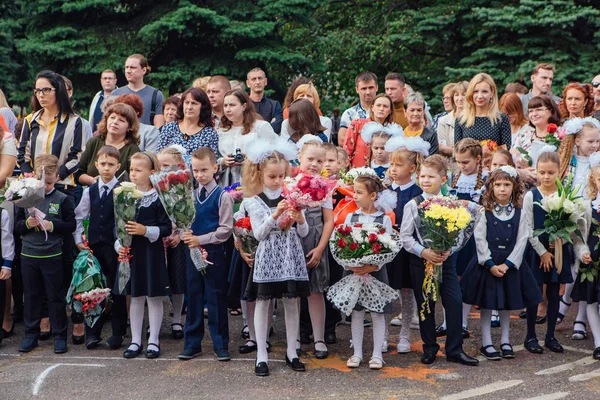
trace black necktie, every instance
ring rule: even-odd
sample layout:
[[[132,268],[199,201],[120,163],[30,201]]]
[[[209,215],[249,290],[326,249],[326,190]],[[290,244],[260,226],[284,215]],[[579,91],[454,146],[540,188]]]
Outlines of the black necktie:
[[[205,187],[202,187],[200,194],[199,199],[201,202],[205,200],[206,198],[206,196],[207,192]]]
[[[101,196],[101,200],[105,200],[104,199],[107,195],[109,191],[109,187],[108,185],[104,185],[102,186],[103,192]]]

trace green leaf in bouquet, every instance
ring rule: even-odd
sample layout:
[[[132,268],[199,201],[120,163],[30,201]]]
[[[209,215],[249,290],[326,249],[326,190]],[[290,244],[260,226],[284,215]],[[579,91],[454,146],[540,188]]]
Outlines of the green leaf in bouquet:
[[[546,233],[546,229],[544,228],[540,228],[542,229],[538,229],[534,230],[533,234],[535,238],[536,237],[539,236],[545,233]]]

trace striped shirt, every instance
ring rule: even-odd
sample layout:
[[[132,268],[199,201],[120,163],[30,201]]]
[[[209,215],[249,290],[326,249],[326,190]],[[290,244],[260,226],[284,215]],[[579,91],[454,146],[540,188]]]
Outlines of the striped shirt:
[[[53,154],[59,159],[59,184],[75,186],[75,182],[73,174],[78,169],[81,155],[85,147],[83,125],[81,118],[77,115],[57,115],[46,127],[41,119],[43,109],[35,113],[28,115],[25,119],[18,150],[17,162],[24,173],[33,172],[35,156],[43,154]]]

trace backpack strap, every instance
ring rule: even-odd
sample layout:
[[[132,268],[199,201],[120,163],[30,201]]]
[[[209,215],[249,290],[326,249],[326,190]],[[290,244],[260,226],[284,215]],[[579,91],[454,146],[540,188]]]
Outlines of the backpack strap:
[[[150,118],[150,124],[153,125],[154,123],[154,118],[156,114],[156,108],[157,96],[159,89],[155,88],[152,97],[151,105]]]
[[[375,216],[374,223],[380,224],[383,224],[384,218],[384,214],[382,214],[380,215],[376,217]]]
[[[359,215],[356,213],[352,213],[351,219],[350,223],[353,224],[358,223],[359,219]]]

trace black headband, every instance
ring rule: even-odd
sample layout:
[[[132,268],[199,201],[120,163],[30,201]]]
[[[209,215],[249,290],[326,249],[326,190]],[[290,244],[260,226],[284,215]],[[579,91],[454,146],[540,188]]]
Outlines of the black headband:
[[[155,170],[155,166],[153,158],[147,153],[145,152],[141,152],[141,154],[145,154],[143,155],[147,156],[151,163],[151,170]]]

